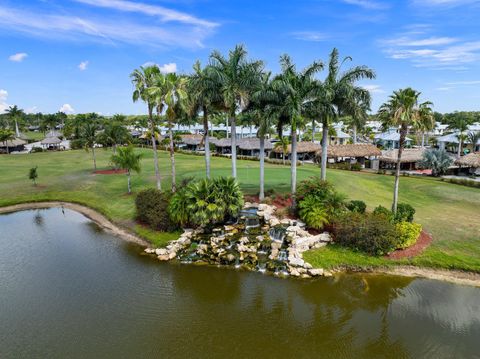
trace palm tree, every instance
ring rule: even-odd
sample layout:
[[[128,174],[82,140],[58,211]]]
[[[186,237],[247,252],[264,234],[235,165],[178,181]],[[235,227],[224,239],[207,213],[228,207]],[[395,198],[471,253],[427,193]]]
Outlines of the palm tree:
[[[312,92],[315,84],[314,75],[324,68],[322,62],[315,62],[308,66],[302,71],[297,71],[296,66],[288,55],[284,55],[280,57],[281,73],[274,78],[272,82],[272,88],[277,94],[277,103],[271,107],[277,114],[280,136],[283,127],[289,125],[291,132],[291,191],[293,199],[293,205],[295,206],[297,163],[297,130],[300,126],[303,120],[303,116],[307,108],[309,102],[313,101]]]
[[[352,130],[352,140],[353,144],[357,144],[357,135],[359,129],[363,129],[367,121],[368,117],[367,111],[370,111],[370,107],[368,103],[366,103],[360,99],[354,99],[351,108],[350,106],[351,111],[348,112],[352,113],[347,117],[347,122],[349,126]]]
[[[158,66],[149,66],[143,67],[142,65],[139,69],[135,69],[130,76],[135,87],[133,94],[133,101],[135,102],[140,99],[146,103],[147,103],[148,113],[148,119],[149,121],[152,144],[154,156],[154,165],[157,189],[161,190],[161,181],[158,163],[158,155],[157,151],[156,140],[154,136],[155,132],[155,124],[153,114],[155,103],[155,98],[148,89],[153,87],[160,71]]]
[[[437,176],[444,174],[453,162],[452,158],[449,156],[445,150],[437,149],[429,149],[423,153],[422,161],[419,163],[422,168],[432,169],[432,175],[436,177]]]
[[[127,181],[128,193],[131,194],[131,171],[135,171],[135,172],[139,173],[141,169],[140,160],[142,156],[141,154],[135,154],[133,146],[130,146],[119,149],[117,154],[112,155],[111,160],[117,167],[127,170]]]
[[[7,154],[9,154],[8,140],[9,141],[15,139],[15,137],[14,132],[9,129],[0,129],[0,142],[3,142],[5,145]]]
[[[458,131],[457,137],[459,142],[458,145],[457,158],[460,158],[461,155],[463,142],[466,138],[464,134],[468,129],[468,127],[472,122],[470,118],[466,116],[462,113],[452,113],[447,119],[448,129]]]
[[[258,79],[257,74],[263,70],[263,61],[255,61],[252,62],[247,60],[247,52],[243,45],[237,45],[234,49],[229,52],[228,58],[226,58],[216,50],[210,55],[212,63],[211,66],[215,81],[219,83],[220,91],[222,97],[224,110],[230,118],[231,128],[231,147],[232,169],[232,177],[236,178],[237,174],[236,161],[236,118],[239,111],[245,108],[248,103],[252,89],[254,88]]]
[[[83,124],[83,127],[80,135],[82,140],[84,141],[85,148],[88,152],[89,147],[92,151],[92,156],[94,167],[94,171],[97,169],[96,162],[95,145],[97,141],[97,136],[98,124],[94,121],[88,121]]]
[[[405,146],[405,139],[410,125],[414,129],[420,128],[429,130],[433,128],[434,124],[434,120],[432,108],[432,103],[428,101],[419,104],[419,98],[421,93],[411,88],[405,88],[394,92],[390,97],[389,101],[383,104],[379,110],[379,117],[385,127],[400,127],[400,134],[398,154],[396,167],[393,202],[392,207],[392,211],[396,214],[398,202],[398,192],[400,173],[401,158],[403,150]]]
[[[210,160],[209,120],[209,114],[219,107],[221,100],[219,83],[215,79],[212,72],[212,68],[207,66],[202,69],[199,60],[193,66],[194,73],[190,77],[188,82],[190,105],[190,112],[196,113],[200,110],[203,116],[204,145],[205,151],[205,157],[206,177],[210,178]]]
[[[172,128],[175,122],[181,115],[183,103],[187,96],[186,89],[187,78],[185,77],[179,76],[174,73],[170,73],[166,75],[167,89],[165,95],[165,103],[167,106],[166,116],[168,121],[169,137],[170,141],[169,146],[171,165],[172,184],[171,186],[172,192],[176,192],[176,174],[175,169],[174,146],[174,137]]]
[[[328,144],[328,135],[330,126],[333,122],[337,122],[338,118],[343,115],[349,115],[354,116],[358,115],[360,103],[369,108],[370,102],[370,96],[369,91],[355,84],[356,82],[364,78],[369,79],[375,78],[375,73],[369,68],[365,66],[356,66],[340,73],[342,65],[347,61],[351,61],[352,57],[346,57],[339,63],[339,51],[335,47],[330,54],[328,70],[328,74],[326,78],[323,82],[317,82],[315,107],[322,124],[322,143],[321,166],[321,179],[326,181],[326,175]]]
[[[17,105],[13,105],[15,106],[10,106],[5,112],[10,119],[14,121],[15,129],[15,133],[16,137],[20,137],[20,134],[18,122],[21,118],[21,117],[25,115],[24,111],[21,109],[19,109]]]
[[[113,154],[115,155],[117,151],[117,146],[127,143],[131,137],[126,127],[124,127],[121,123],[114,121],[107,123],[104,128],[103,132],[100,134],[98,139],[101,144],[105,146],[111,146],[113,150]]]
[[[274,144],[274,148],[277,149],[281,149],[282,155],[283,165],[285,165],[285,160],[286,154],[288,150],[288,146],[290,143],[289,139],[285,136],[281,136],[279,139],[279,141]]]
[[[478,144],[480,144],[480,131],[478,132],[471,131],[470,133],[469,131],[468,138],[469,141],[472,145],[472,152],[476,152],[477,143]]]

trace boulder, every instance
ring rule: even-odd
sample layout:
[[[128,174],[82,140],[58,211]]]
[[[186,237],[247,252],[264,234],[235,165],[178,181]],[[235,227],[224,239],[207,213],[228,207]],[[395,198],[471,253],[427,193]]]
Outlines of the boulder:
[[[166,255],[159,255],[157,258],[161,261],[168,261],[169,259],[169,255],[165,254]]]
[[[155,253],[156,250],[153,248],[147,248],[143,251],[146,253],[151,254]]]
[[[324,269],[322,268],[311,268],[313,269],[309,269],[308,273],[312,276],[323,276],[324,272]]]
[[[164,248],[159,248],[155,249],[155,254],[158,255],[163,255],[167,254],[167,250]]]
[[[295,257],[289,257],[288,260],[290,265],[292,266],[299,267],[303,267],[303,266],[305,262],[303,259]]]

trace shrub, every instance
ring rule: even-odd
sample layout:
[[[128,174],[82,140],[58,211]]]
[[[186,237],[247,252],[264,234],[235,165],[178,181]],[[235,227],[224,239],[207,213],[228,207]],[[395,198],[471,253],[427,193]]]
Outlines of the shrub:
[[[415,212],[416,212],[414,208],[410,205],[405,203],[399,203],[397,206],[397,212],[395,216],[395,222],[413,222]]]
[[[136,216],[137,220],[148,225],[153,229],[163,231],[170,231],[176,229],[175,223],[171,221],[167,210],[171,196],[171,193],[167,192],[163,192],[156,189],[152,188],[139,192],[135,200],[136,210],[137,211]]]
[[[190,224],[194,226],[207,226],[225,222],[229,219],[236,217],[243,206],[243,195],[237,182],[232,178],[219,177],[214,179],[205,179],[192,182],[174,195],[171,201],[168,211],[172,220],[181,225]]]
[[[299,214],[301,219],[306,223],[308,227],[316,229],[320,229],[329,222],[328,215],[326,210],[322,203],[317,200],[314,196],[308,194],[299,204]]]
[[[380,205],[376,207],[373,212],[374,215],[383,216],[388,219],[390,220],[393,216],[393,214],[390,210],[383,206]]]
[[[335,240],[338,244],[373,255],[385,255],[396,249],[398,244],[398,238],[395,226],[383,215],[367,214],[363,214],[352,212],[340,217],[333,226],[333,232]]]
[[[360,200],[353,200],[349,202],[348,202],[346,206],[348,210],[349,210],[352,212],[365,213],[366,209],[366,203]]]
[[[445,174],[450,166],[453,164],[453,160],[448,154],[445,150],[437,149],[429,149],[423,153],[422,161],[419,163],[422,168],[432,169],[432,176],[439,176]]]
[[[43,148],[39,147],[33,147],[30,152],[31,153],[39,153],[44,152]]]
[[[403,249],[409,247],[414,244],[415,244],[422,230],[422,226],[417,223],[404,222],[400,222],[396,224],[396,229],[398,237],[398,244],[397,248]]]
[[[82,139],[75,139],[70,141],[70,148],[74,150],[77,149],[81,149],[85,148],[85,141]]]

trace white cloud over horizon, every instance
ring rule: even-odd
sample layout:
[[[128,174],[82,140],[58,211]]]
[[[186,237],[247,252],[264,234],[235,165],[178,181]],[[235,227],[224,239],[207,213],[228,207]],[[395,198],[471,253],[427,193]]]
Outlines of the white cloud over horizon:
[[[388,3],[379,1],[369,0],[342,0],[344,3],[361,7],[368,10],[381,10],[389,8],[390,6]]]
[[[73,107],[70,104],[66,103],[61,106],[58,111],[60,112],[64,112],[66,114],[70,114],[75,113],[75,111]]]
[[[370,92],[374,94],[378,94],[385,93],[385,91],[380,85],[370,84],[368,85],[361,85],[361,87],[362,87]]]
[[[330,37],[326,34],[321,32],[315,31],[299,31],[295,32],[290,33],[294,38],[298,40],[309,41],[318,42],[327,40]]]
[[[22,62],[28,55],[27,53],[21,52],[22,53],[17,53],[9,56],[9,60],[13,62]]]
[[[8,92],[4,89],[0,89],[0,113],[3,113],[9,106],[7,102],[8,94]]]
[[[79,70],[81,71],[85,71],[87,68],[89,64],[89,61],[82,61],[78,66]]]
[[[167,63],[163,65],[160,65],[159,68],[162,73],[172,73],[177,71],[177,64],[175,63]]]

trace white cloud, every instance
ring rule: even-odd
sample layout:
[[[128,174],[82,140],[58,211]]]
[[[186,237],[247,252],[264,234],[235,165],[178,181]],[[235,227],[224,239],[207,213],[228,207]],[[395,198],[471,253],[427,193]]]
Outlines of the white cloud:
[[[63,112],[67,114],[71,114],[75,112],[75,111],[71,105],[69,104],[64,104],[59,108],[59,112]]]
[[[384,93],[386,92],[382,89],[380,85],[375,85],[371,84],[369,85],[364,85],[360,86],[372,93],[377,94]]]
[[[478,85],[480,84],[480,80],[472,80],[468,81],[462,81],[450,82],[446,84],[448,85]]]
[[[397,46],[408,46],[412,47],[431,46],[445,45],[453,43],[459,41],[455,38],[447,37],[432,37],[420,39],[413,39],[406,36],[401,37],[384,41],[384,43]]]
[[[175,24],[160,23],[154,19],[126,20],[122,17],[118,18],[114,14],[102,17],[95,15],[88,17],[72,16],[61,13],[48,13],[35,10],[17,9],[0,5],[0,29],[19,32],[32,36],[56,40],[83,41],[88,40],[116,45],[116,42],[155,47],[169,47],[173,46],[191,48],[203,47],[203,40],[215,31],[213,26],[197,24],[193,25],[187,21],[179,21]],[[169,21],[175,21],[173,15]]]
[[[9,106],[7,103],[8,93],[6,90],[2,89],[0,89],[0,113],[3,113]]]
[[[438,91],[448,91],[452,89],[451,87],[439,87],[435,89]]]
[[[329,38],[329,36],[323,33],[315,31],[300,31],[296,32],[293,32],[292,35],[295,39],[306,41],[310,41],[317,42],[324,41]]]
[[[38,108],[37,106],[33,106],[31,107],[26,109],[25,112],[25,113],[29,114],[33,114],[38,112]]]
[[[119,11],[140,13],[151,16],[158,16],[163,21],[174,21],[194,25],[209,27],[219,26],[216,23],[204,20],[191,15],[166,8],[161,6],[145,4],[145,3],[136,2],[121,0],[75,0],[77,2],[94,6],[113,9]]]
[[[160,71],[163,73],[172,73],[177,71],[177,67],[176,63],[169,63],[159,66]]]
[[[89,64],[89,61],[82,61],[78,66],[79,70],[81,71],[85,71],[87,68]]]
[[[462,5],[475,4],[480,3],[480,0],[414,0],[412,1],[414,5],[422,6],[439,7],[454,7]]]
[[[17,53],[10,56],[9,55],[9,60],[13,62],[21,62],[29,55],[26,53]]]
[[[380,2],[381,1],[365,0],[342,0],[343,2],[351,5],[355,5],[366,9],[372,10],[376,10],[385,9],[389,7],[390,6],[386,3]]]

